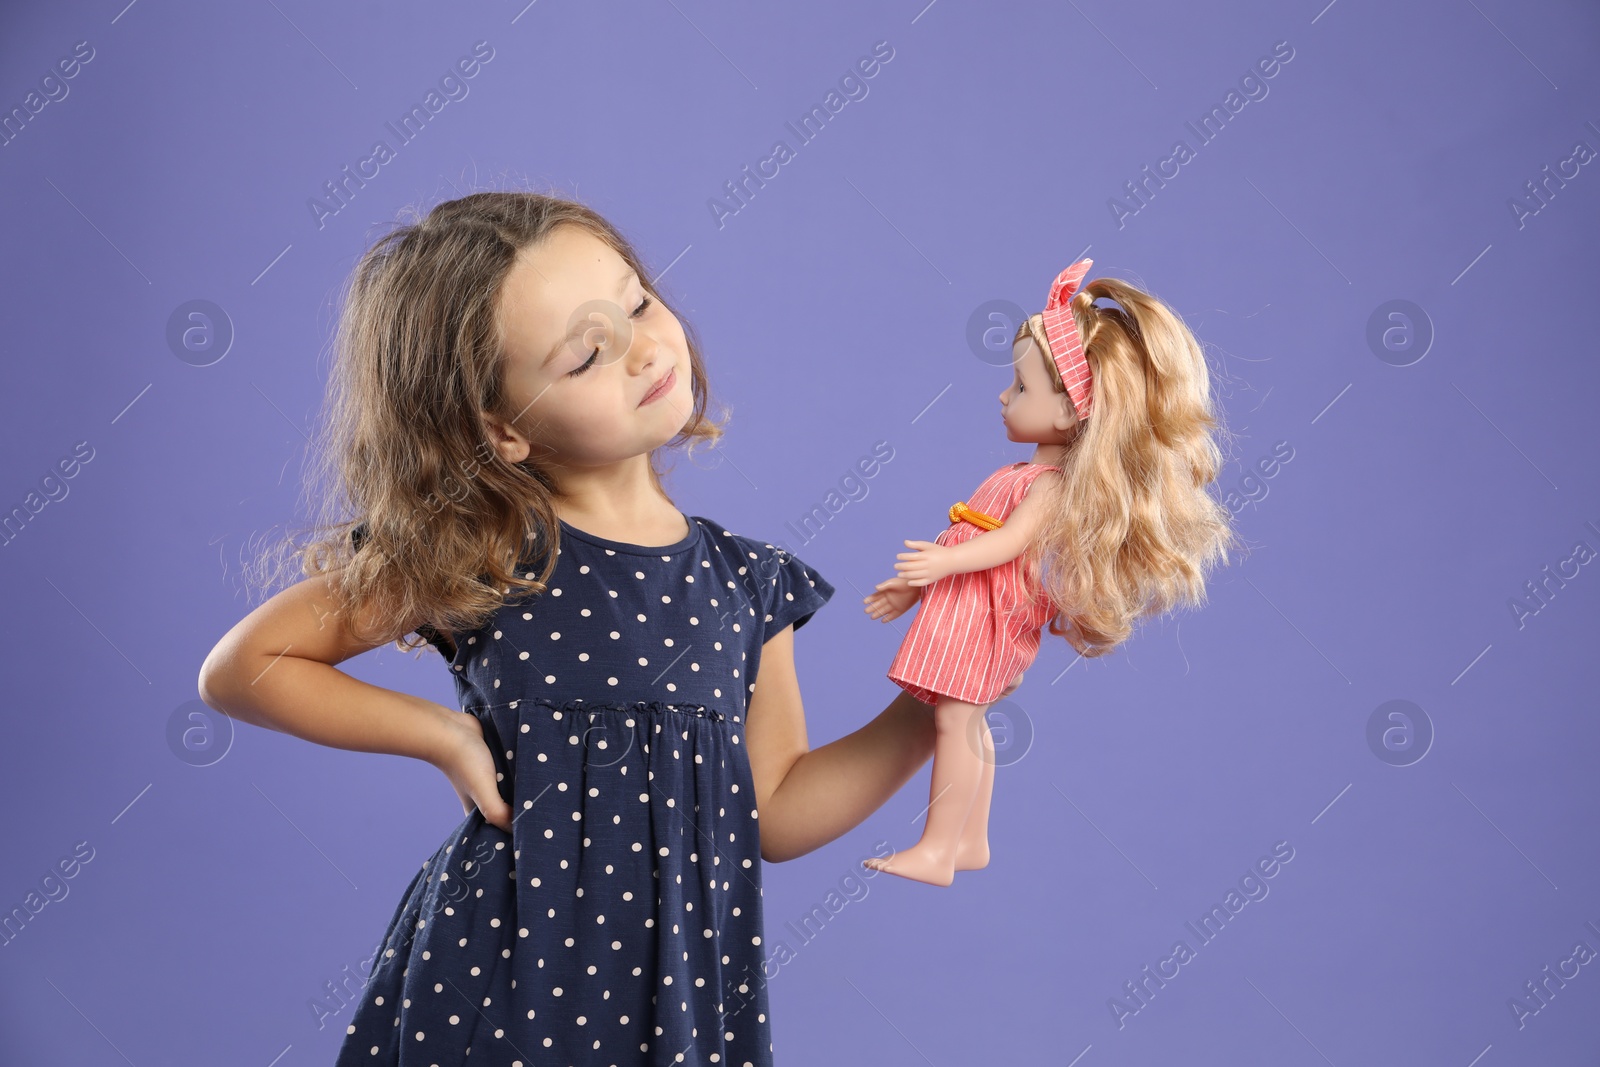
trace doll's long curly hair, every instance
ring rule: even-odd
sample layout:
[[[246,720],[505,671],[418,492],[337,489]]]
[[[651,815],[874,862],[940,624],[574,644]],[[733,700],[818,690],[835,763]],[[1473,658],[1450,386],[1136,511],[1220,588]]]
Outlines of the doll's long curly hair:
[[[1209,370],[1200,344],[1175,311],[1149,293],[1117,278],[1099,277],[1084,284],[1070,301],[1094,383],[1090,416],[1067,431],[1069,446],[1053,490],[1046,491],[1041,523],[1022,560],[1034,588],[1044,588],[1059,612],[1048,627],[1085,657],[1103,656],[1126,640],[1141,617],[1164,614],[1181,604],[1204,604],[1206,571],[1238,543],[1226,508],[1207,491],[1223,463],[1217,436],[1227,434],[1212,403]],[[1014,340],[1032,336],[1056,390],[1073,409],[1051,355],[1040,314],[1021,323]],[[1099,298],[1113,299],[1119,307],[1095,305]]]
[[[684,328],[691,365],[693,413],[678,434],[649,457],[651,480],[664,497],[658,454],[678,444],[715,443],[726,423],[705,417],[709,385],[695,330],[658,289],[641,257],[616,227],[590,208],[570,199],[529,191],[486,191],[439,203],[423,218],[414,208],[362,255],[346,284],[308,490],[316,522],[308,542],[283,541],[256,563],[266,585],[286,570],[331,575],[330,589],[356,632],[379,641],[392,637],[405,649],[417,649],[431,632],[476,628],[509,596],[542,592],[555,564],[559,533],[554,483],[536,455],[510,465],[487,443],[484,413],[514,419],[502,387],[505,361],[497,309],[501,288],[520,250],[543,241],[559,226],[581,226],[614,249],[637,273],[648,293],[677,315]]]

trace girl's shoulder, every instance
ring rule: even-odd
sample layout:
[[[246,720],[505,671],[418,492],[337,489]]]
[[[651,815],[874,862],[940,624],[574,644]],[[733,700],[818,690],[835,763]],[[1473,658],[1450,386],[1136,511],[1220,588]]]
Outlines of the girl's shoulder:
[[[834,586],[821,573],[785,546],[734,532],[710,520],[705,520],[712,536],[713,550],[719,552],[737,577],[730,580],[750,598],[752,608],[759,604],[764,634],[773,634],[792,624],[798,631],[835,593]]]
[[[706,531],[708,546],[711,551],[720,552],[736,569],[741,566],[752,567],[770,560],[784,561],[793,557],[782,547],[752,536],[736,533],[712,519],[697,516],[691,517],[701,523]]]

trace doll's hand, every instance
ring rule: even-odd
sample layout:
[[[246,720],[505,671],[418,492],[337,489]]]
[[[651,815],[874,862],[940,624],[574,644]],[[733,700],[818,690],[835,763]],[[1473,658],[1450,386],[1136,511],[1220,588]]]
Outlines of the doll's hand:
[[[907,579],[912,586],[926,586],[954,572],[950,565],[951,548],[934,542],[911,540],[905,540],[905,544],[915,550],[911,552],[899,553],[896,558],[901,561],[894,564],[900,578]]]
[[[907,580],[898,577],[889,579],[875,586],[875,592],[864,599],[865,609],[869,616],[885,622],[891,621],[908,611],[920,598],[922,590],[911,586]]]

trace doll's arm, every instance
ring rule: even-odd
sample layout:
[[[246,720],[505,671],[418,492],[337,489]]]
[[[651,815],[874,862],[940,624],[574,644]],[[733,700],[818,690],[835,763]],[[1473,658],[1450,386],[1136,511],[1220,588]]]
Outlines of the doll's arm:
[[[1038,476],[1015,508],[998,529],[984,531],[966,542],[952,546],[943,546],[942,568],[952,574],[986,570],[1016,558],[1024,552],[1038,529],[1040,517],[1040,494],[1033,492],[1034,487],[1047,478],[1060,478],[1055,472],[1047,471]]]

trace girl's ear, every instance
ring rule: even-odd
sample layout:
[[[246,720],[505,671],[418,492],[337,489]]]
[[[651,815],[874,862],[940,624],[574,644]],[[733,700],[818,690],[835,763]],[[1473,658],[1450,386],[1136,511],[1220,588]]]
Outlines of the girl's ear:
[[[483,413],[482,422],[486,441],[508,464],[520,463],[527,459],[531,451],[531,442],[518,431],[510,422],[492,414]]]

